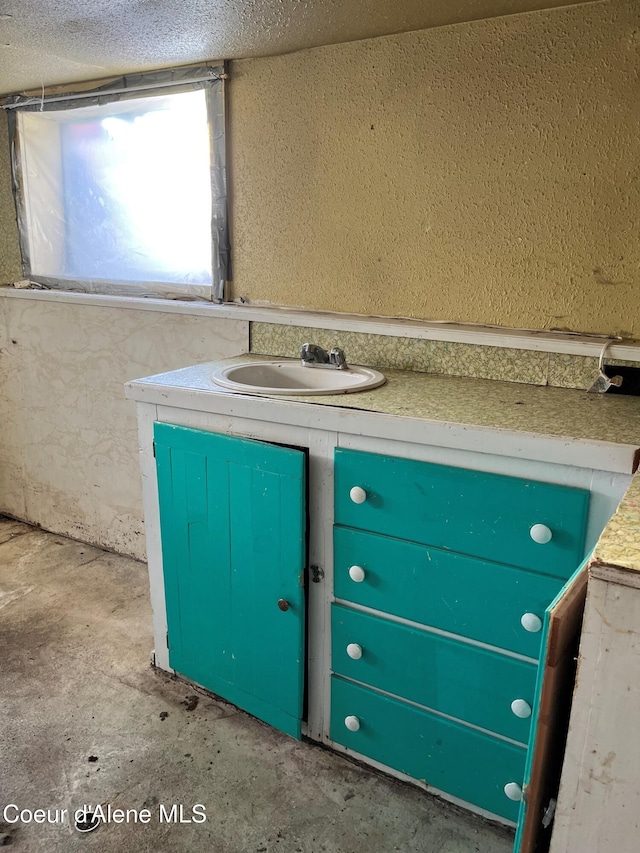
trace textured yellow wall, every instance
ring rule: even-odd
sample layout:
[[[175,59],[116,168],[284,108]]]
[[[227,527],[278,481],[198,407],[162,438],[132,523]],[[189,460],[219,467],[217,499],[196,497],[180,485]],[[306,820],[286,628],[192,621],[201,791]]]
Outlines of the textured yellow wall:
[[[10,283],[22,279],[22,271],[14,206],[12,194],[11,179],[10,151],[8,137],[8,124],[6,111],[0,109],[0,284]]]
[[[304,51],[286,56],[236,62],[231,65],[230,101],[232,221],[235,268],[233,295],[291,306],[547,329],[557,327],[640,337],[640,86],[640,3],[615,1],[520,15]]]

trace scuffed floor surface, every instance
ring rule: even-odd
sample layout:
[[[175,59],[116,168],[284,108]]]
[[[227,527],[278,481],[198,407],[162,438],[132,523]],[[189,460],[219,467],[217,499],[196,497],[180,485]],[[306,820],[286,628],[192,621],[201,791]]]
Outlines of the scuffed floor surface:
[[[23,809],[67,809],[71,815],[57,824],[0,824],[0,845],[16,851],[101,851],[171,853],[389,853],[509,853],[513,834],[407,786],[364,769],[314,745],[296,741],[150,667],[151,622],[145,565],[0,517],[0,809],[12,803]],[[108,823],[83,836],[73,826],[73,811],[87,804],[150,811],[150,823]],[[169,813],[173,804],[183,804],[185,820],[196,803],[206,806],[205,823],[160,823],[160,805]]]

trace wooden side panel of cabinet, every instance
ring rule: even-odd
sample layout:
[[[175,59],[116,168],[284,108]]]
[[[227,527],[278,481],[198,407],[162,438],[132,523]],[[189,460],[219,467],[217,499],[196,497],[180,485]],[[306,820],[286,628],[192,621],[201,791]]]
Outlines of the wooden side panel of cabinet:
[[[304,683],[304,634],[305,606],[303,576],[306,552],[305,457],[302,451],[165,424],[155,424],[155,435],[170,664],[176,671],[273,726],[300,738]]]
[[[544,853],[549,847],[552,824],[552,810],[547,813],[551,801],[557,797],[564,754],[576,672],[576,662],[587,588],[587,558],[547,609],[543,630],[543,649],[536,691],[536,700],[524,780],[525,797],[522,803],[513,853]]]

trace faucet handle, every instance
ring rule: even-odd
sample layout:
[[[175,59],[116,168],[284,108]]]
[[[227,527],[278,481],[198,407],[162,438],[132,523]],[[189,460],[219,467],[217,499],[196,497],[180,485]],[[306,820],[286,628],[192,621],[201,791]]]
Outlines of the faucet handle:
[[[331,349],[329,356],[329,363],[341,369],[347,369],[346,357],[343,349],[336,347]]]

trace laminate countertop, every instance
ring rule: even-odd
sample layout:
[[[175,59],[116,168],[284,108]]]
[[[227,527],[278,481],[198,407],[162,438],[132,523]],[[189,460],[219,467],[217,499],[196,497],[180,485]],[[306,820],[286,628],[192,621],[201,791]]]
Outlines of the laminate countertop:
[[[385,370],[386,383],[376,389],[347,394],[302,396],[290,395],[274,396],[269,398],[235,394],[216,385],[211,378],[214,368],[221,364],[266,361],[271,359],[253,355],[246,355],[218,362],[197,365],[127,383],[127,396],[134,399],[148,398],[151,389],[166,393],[179,391],[249,397],[254,400],[279,400],[311,406],[328,406],[423,420],[469,425],[498,430],[507,430],[640,447],[640,397],[606,394],[590,394],[585,391],[491,380],[446,376],[407,371]]]
[[[605,569],[612,568],[622,571],[640,573],[640,472],[633,478],[615,513],[607,524],[598,541],[591,560],[590,569],[592,574],[609,578],[610,574]]]

